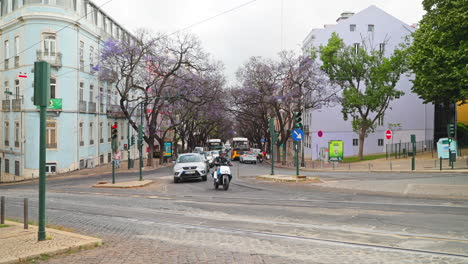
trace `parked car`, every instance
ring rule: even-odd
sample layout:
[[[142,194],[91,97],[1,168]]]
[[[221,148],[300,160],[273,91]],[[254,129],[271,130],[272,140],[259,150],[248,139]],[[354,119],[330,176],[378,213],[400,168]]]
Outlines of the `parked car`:
[[[207,180],[208,169],[207,165],[200,154],[196,153],[189,153],[187,154],[183,154],[179,155],[179,156],[175,162],[174,169],[174,183],[178,183],[184,180],[195,179],[199,179],[203,181]]]
[[[239,161],[240,159],[240,163],[251,163],[256,164],[257,162],[257,155],[255,153],[251,152],[245,152],[240,156]]]

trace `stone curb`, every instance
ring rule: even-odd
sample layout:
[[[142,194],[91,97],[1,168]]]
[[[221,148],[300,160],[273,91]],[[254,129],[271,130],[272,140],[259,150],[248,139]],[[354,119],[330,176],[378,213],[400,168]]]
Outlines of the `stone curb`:
[[[21,256],[17,256],[4,260],[0,260],[0,264],[4,264],[17,263],[23,261],[27,259],[39,257],[44,254],[52,255],[58,255],[66,252],[70,250],[78,250],[84,247],[95,246],[102,245],[102,239],[91,237],[69,232],[59,230],[50,228],[47,228],[46,231],[47,233],[58,234],[83,240],[85,240],[74,244],[74,245],[70,246],[62,246],[58,248],[52,249],[45,249],[43,252],[34,254]],[[5,223],[11,226],[16,226],[23,229],[23,224],[10,221],[5,221]],[[29,225],[30,229],[37,230],[37,227]]]
[[[144,180],[142,181],[136,181],[124,182],[114,183],[116,184],[109,183],[99,184],[99,183],[92,186],[94,188],[111,188],[124,189],[131,188],[144,187],[154,182],[151,180]]]
[[[279,182],[300,182],[317,183],[321,183],[322,181],[317,177],[307,177],[307,176],[303,178],[295,178],[294,176],[284,175],[260,175],[255,177],[258,179],[268,180],[272,181]],[[280,178],[283,177],[285,178]]]

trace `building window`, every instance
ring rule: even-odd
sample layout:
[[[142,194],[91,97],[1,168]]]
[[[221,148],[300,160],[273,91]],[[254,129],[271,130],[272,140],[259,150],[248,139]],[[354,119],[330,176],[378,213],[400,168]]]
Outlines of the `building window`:
[[[56,51],[56,34],[46,33],[44,34],[43,35],[43,43],[42,41],[43,49],[43,57],[47,59],[55,59]]]
[[[15,81],[15,99],[19,99],[20,98],[19,94],[20,96],[20,82],[17,78]]]
[[[93,122],[91,122],[89,127],[89,131],[90,145],[93,145],[94,143],[94,133],[93,126]]]
[[[57,164],[55,163],[46,163],[45,172],[49,174],[55,174],[56,172]]]
[[[20,176],[20,163],[19,161],[15,161],[15,176]]]
[[[84,101],[84,83],[82,82],[80,82],[80,90],[79,97],[80,101]]]
[[[56,122],[54,121],[47,121],[46,128],[46,145],[48,149],[56,149],[57,147],[57,131]]]
[[[350,31],[352,32],[356,31],[356,24],[350,24]]]
[[[378,146],[383,146],[384,142],[384,140],[382,139],[378,139]]]
[[[10,134],[9,122],[7,121],[6,121],[4,123],[4,143],[5,147],[7,147],[11,144],[9,144]]]
[[[89,100],[90,102],[94,102],[94,85],[90,85],[89,96],[90,96]]]
[[[358,43],[354,43],[353,45],[354,49],[354,53],[357,54],[358,54],[360,46],[360,44]]]
[[[9,69],[9,59],[10,55],[9,46],[9,41],[7,40],[5,40],[4,45],[4,69],[7,70]]]
[[[108,142],[111,142],[111,124],[109,121],[108,126]]]
[[[51,78],[50,81],[50,97],[51,99],[55,99],[56,97],[56,80],[55,78]]]
[[[15,147],[19,148],[18,147],[20,146],[19,141],[20,143],[20,126],[19,122],[15,122],[14,139],[14,143]]]
[[[111,163],[112,162],[112,158],[111,153],[108,153],[108,163]]]
[[[1,7],[0,6],[1,12],[1,16],[3,16],[7,14],[8,14],[8,2],[10,1],[7,1],[3,0],[5,1],[0,1]]]
[[[358,139],[354,138],[356,139],[353,139],[353,146],[358,146],[359,144]]]
[[[380,43],[379,46],[379,51],[382,55],[385,51],[385,43]]]
[[[103,122],[100,122],[99,131],[100,143],[103,143],[104,142],[103,133]]]
[[[18,67],[19,67],[19,59],[20,45],[20,41],[19,36],[16,36],[14,40],[14,60],[15,68]]]
[[[82,41],[80,41],[79,55],[80,57],[80,70],[83,71],[84,71],[84,42]]]
[[[80,146],[84,146],[84,124],[85,123],[81,122],[79,124],[79,134],[80,142]]]
[[[381,115],[380,116],[377,121],[378,121],[378,125],[381,126],[383,126],[384,122],[384,115],[383,114]]]
[[[5,159],[4,161],[5,161],[4,167],[5,167],[4,171],[6,172],[4,173],[9,173],[10,172],[9,167],[9,159]]]
[[[9,81],[7,80],[3,82],[5,83],[4,84],[5,92],[9,92]],[[6,99],[9,99],[9,95],[7,94],[5,94]]]
[[[369,24],[368,27],[368,32],[374,32],[374,25],[373,24]]]
[[[90,46],[89,58],[90,64],[90,71],[92,71],[92,69],[94,66],[94,47],[92,46]]]

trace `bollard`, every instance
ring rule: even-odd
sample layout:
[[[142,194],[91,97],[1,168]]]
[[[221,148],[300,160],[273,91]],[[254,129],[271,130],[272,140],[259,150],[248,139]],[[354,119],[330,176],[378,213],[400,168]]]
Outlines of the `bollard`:
[[[1,196],[0,203],[0,224],[5,224],[5,196]]]
[[[442,157],[440,157],[440,171],[442,171]]]
[[[392,162],[390,160],[390,169],[392,172]]]
[[[24,198],[24,216],[23,214],[24,218],[24,229],[28,229],[28,221],[29,223],[28,216],[28,198]]]
[[[348,163],[348,169],[351,170],[351,163]]]

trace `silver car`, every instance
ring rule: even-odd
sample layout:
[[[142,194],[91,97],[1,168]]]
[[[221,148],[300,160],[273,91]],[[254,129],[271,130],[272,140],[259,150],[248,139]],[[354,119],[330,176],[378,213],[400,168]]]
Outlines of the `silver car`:
[[[177,159],[174,166],[174,183],[178,183],[184,180],[191,180],[198,179],[206,182],[208,171],[207,166],[201,155],[197,153],[189,153],[187,154],[181,154]]]

